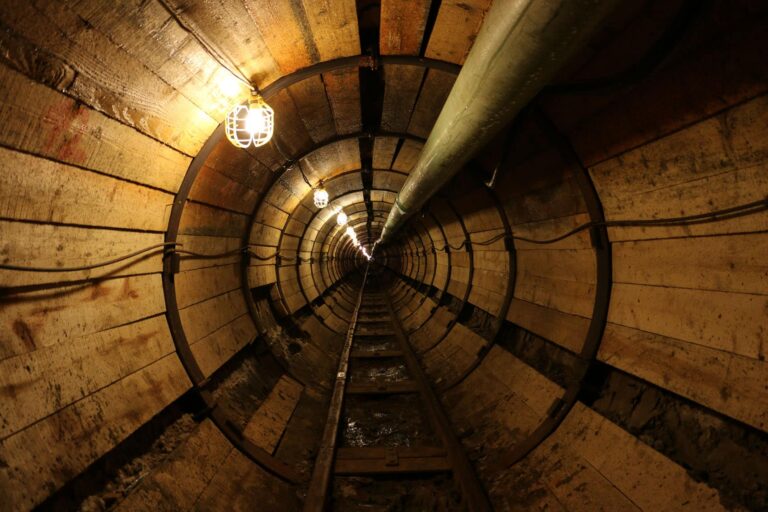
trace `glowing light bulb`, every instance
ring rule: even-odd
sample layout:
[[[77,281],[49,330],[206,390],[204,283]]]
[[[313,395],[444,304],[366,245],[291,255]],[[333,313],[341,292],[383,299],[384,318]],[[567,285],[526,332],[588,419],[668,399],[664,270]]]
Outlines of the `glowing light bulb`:
[[[356,234],[354,230],[351,226],[348,226],[345,231],[346,235],[354,239],[356,238]]]
[[[327,191],[321,186],[314,190],[313,200],[315,207],[320,208],[325,208],[328,204],[329,199],[329,195]]]
[[[236,105],[228,114],[225,121],[225,133],[230,142],[237,147],[246,148],[252,145],[258,147],[268,143],[274,132],[274,111],[257,92],[253,91],[247,105]]]
[[[348,217],[343,211],[339,211],[336,218],[337,223],[340,227],[346,224],[348,220]]]

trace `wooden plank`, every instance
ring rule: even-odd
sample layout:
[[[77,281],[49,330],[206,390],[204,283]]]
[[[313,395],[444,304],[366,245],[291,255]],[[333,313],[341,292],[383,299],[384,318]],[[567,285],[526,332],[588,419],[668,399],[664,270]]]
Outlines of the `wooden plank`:
[[[338,475],[378,475],[449,472],[453,470],[447,456],[430,456],[424,457],[412,456],[401,449],[396,449],[397,459],[377,458],[370,457],[360,458],[337,458],[334,465],[334,473]]]
[[[192,270],[181,272],[175,276],[175,283],[179,310],[207,299],[240,288],[241,284],[240,265],[235,264]]]
[[[69,6],[59,2],[36,0],[15,5],[11,8],[0,9],[0,20],[19,34],[22,38],[9,40],[12,36],[7,32],[4,37],[16,47],[28,45],[26,61],[41,52],[48,52],[75,71],[70,82],[62,90],[96,110],[189,155],[196,154],[216,125],[216,121],[148,69],[144,63],[113,43],[108,36],[94,29]],[[11,61],[11,66],[24,72],[34,71],[28,76],[34,80],[40,78],[36,67],[25,69]]]
[[[315,143],[329,139],[336,136],[335,123],[322,77],[320,75],[311,77],[291,86],[287,89],[301,117],[308,132]]]
[[[429,135],[433,126],[439,115],[456,79],[457,75],[430,68],[427,73],[423,88],[414,108],[408,128],[408,132],[426,139]]]
[[[593,167],[590,172],[609,220],[634,218],[649,219],[703,213],[761,199],[768,193],[768,178],[765,173],[768,151],[766,140],[765,120],[768,116],[768,96],[762,96],[718,115]],[[756,216],[744,217],[731,221],[663,229],[648,229],[640,237],[707,234],[763,230],[768,226],[768,213]],[[618,233],[617,241],[630,239],[626,233]]]
[[[378,137],[374,140],[373,163],[374,169],[390,169],[392,165],[395,152],[399,139],[388,137]]]
[[[215,331],[190,345],[191,350],[204,376],[209,377],[246,345],[254,340],[257,335],[257,331],[252,319],[249,314],[245,313],[231,322],[219,328]]]
[[[491,4],[491,0],[443,0],[440,5],[440,9],[427,47],[426,56],[459,64],[463,63],[482,24],[483,19]]]
[[[223,510],[244,511],[253,509],[256,503],[260,510],[296,510],[300,508],[299,499],[296,494],[294,486],[272,475],[262,468],[255,464],[238,450],[232,450],[213,478],[193,506],[192,510]]]
[[[117,381],[175,351],[164,316],[155,316],[138,322],[72,338],[66,342],[47,346],[31,352],[4,359],[0,363],[0,396],[5,397],[0,402],[0,439],[3,439],[41,419]]]
[[[229,323],[247,312],[247,308],[241,289],[236,289],[229,292],[212,297],[184,308],[179,311],[182,325],[189,343],[193,343],[209,335],[221,327]]]
[[[235,449],[210,419],[205,418],[195,430],[168,458],[163,465],[142,478],[126,498],[115,506],[116,512],[156,512],[160,510],[191,510],[195,502],[208,485],[228,456]]]
[[[0,300],[0,305],[3,314],[0,318],[0,360],[13,356],[68,342],[68,340],[153,316],[165,311],[160,274],[149,275],[110,279],[90,284],[61,287],[54,290],[42,290],[4,296]]]
[[[283,89],[269,99],[269,103],[275,112],[275,130],[274,138],[280,146],[283,153],[290,157],[299,154],[313,146],[313,140],[302,119],[301,114],[289,92],[287,89]],[[281,164],[284,159],[280,158]]]
[[[383,69],[385,85],[381,124],[382,129],[392,132],[403,132],[407,130],[412,111],[418,95],[425,69],[417,66],[395,65],[385,65]]]
[[[225,237],[185,235],[181,235],[177,237],[177,241],[183,245],[182,249],[206,255],[218,254],[236,250],[242,247],[243,243],[241,237]],[[240,262],[241,254],[235,253],[227,256],[216,258],[199,258],[187,255],[181,255],[180,270],[185,271],[209,267],[220,266]]]
[[[336,132],[340,135],[355,133],[359,132],[362,127],[361,109],[359,83],[359,69],[346,69],[323,74],[322,78],[333,115]]]
[[[640,330],[608,322],[597,358],[607,363],[710,408],[764,431],[768,430],[768,364],[765,360],[757,360]]]
[[[403,144],[395,160],[392,165],[392,169],[403,172],[409,173],[417,161],[423,147],[421,143],[407,139]]]
[[[319,2],[312,0],[302,0],[303,9],[319,56],[319,61],[325,61],[340,57],[360,55],[361,51],[359,39],[356,4],[354,0],[342,0],[331,2]]]
[[[267,397],[250,419],[243,431],[243,435],[272,455],[274,453],[303,392],[303,386],[289,377],[282,375]]]
[[[350,355],[351,358],[368,359],[387,358],[398,357],[402,357],[403,353],[399,350],[377,350],[373,351],[367,350],[353,350]]]
[[[228,211],[194,202],[187,202],[181,217],[179,228],[179,233],[185,235],[234,237],[241,236],[246,230],[248,218],[245,214]]]
[[[4,498],[4,503],[12,509],[30,509],[121,441],[146,422],[189,388],[190,383],[177,355],[171,354],[75,403],[10,437],[0,441],[0,455],[5,463],[0,468],[0,493]]]
[[[768,289],[768,275],[764,259],[765,249],[768,245],[768,233],[725,236],[680,238],[617,243],[612,244],[614,282],[685,288],[691,288],[743,293],[765,294]]]
[[[208,54],[198,41],[175,21],[160,2],[145,2],[141,0],[127,0],[106,4],[100,0],[81,0],[74,4],[69,4],[79,17],[88,22],[90,26],[104,34],[117,46],[135,58],[215,120],[222,120],[231,106],[248,97],[248,87],[239,81]]]
[[[577,402],[560,429],[564,435],[559,441],[570,446],[601,474],[642,510],[677,510],[718,511],[725,510],[719,499],[717,491],[705,484],[694,481],[687,471],[616,425]]]
[[[86,229],[74,227],[4,221],[0,221],[0,261],[7,264],[38,267],[73,267],[104,261],[133,252],[138,249],[164,242],[162,234],[99,229]],[[108,276],[112,277],[159,272],[162,268],[162,248],[133,259],[92,270],[86,270],[74,272],[48,273],[24,272],[0,270],[0,288],[48,283],[56,283]]]
[[[610,322],[728,352],[755,359],[765,359],[765,313],[768,309],[768,296],[714,291],[624,284],[613,284],[612,299],[608,318]]]
[[[176,191],[190,162],[189,157],[85,106],[72,99],[31,80],[11,70],[4,65],[0,65],[0,109],[5,127],[0,134],[0,143],[4,146],[14,148],[62,162],[99,171],[103,173],[156,187],[171,192]]]
[[[171,0],[169,2],[182,20],[196,35],[228,57],[237,68],[254,83],[262,88],[282,74],[260,33],[253,29],[258,12],[252,12],[242,1],[222,0],[205,1],[199,0],[187,1]]]
[[[537,276],[523,269],[518,272],[515,284],[514,297],[523,300],[561,311],[570,314],[590,318],[592,314],[595,291],[595,283],[582,282],[565,279]]]
[[[0,147],[0,216],[5,218],[53,223],[77,224],[104,227],[116,227],[161,232],[167,228],[166,212],[173,199],[172,195],[98,174],[81,170],[67,165]]]
[[[442,341],[423,355],[421,361],[427,374],[435,385],[442,385],[449,384],[457,380],[477,359],[481,350],[487,345],[487,341],[480,336],[461,324],[457,323]]]
[[[254,208],[261,197],[261,192],[236,180],[225,174],[208,166],[204,165],[201,171],[196,178],[189,195],[189,199],[249,215],[253,212]],[[222,142],[229,145],[229,141]]]
[[[294,4],[287,2],[244,0],[244,6],[249,13],[255,27],[283,76],[297,70],[308,66],[318,61],[317,50],[307,29],[305,15],[302,9]]]
[[[580,352],[590,325],[590,318],[570,314],[523,300],[513,298],[506,316],[506,319],[526,329],[575,353]]]
[[[381,2],[379,47],[381,55],[419,55],[431,2],[427,0],[384,0]]]
[[[346,394],[389,394],[412,393],[416,393],[420,391],[416,382],[411,380],[404,380],[402,381],[388,382],[369,384],[348,384],[346,390]]]

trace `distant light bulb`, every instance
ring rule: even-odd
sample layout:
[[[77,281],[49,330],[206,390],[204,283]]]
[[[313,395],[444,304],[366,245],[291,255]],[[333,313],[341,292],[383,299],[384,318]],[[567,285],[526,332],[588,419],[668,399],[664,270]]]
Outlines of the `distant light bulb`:
[[[336,219],[338,225],[342,226],[346,224],[348,220],[348,217],[343,211],[339,211],[339,212]]]
[[[256,147],[264,145],[271,139],[274,129],[274,111],[259,94],[254,91],[247,105],[236,105],[228,114],[225,121],[225,133],[230,142],[237,147],[246,148],[252,144]]]
[[[324,188],[320,187],[316,189],[315,188],[313,198],[315,207],[320,208],[324,208],[328,205],[329,199],[329,194]]]
[[[351,226],[348,226],[345,231],[346,235],[354,239],[356,238],[356,234],[354,230]]]

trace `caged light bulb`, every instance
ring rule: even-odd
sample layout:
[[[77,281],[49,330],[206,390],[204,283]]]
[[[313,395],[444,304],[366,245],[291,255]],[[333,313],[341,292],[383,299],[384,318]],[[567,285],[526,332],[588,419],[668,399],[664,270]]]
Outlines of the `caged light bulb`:
[[[225,132],[228,139],[235,146],[241,148],[248,148],[251,144],[257,147],[264,145],[271,139],[274,129],[274,111],[264,100],[258,92],[252,91],[250,100],[247,105],[237,105],[228,113],[225,122]]]
[[[327,191],[321,186],[314,190],[313,198],[315,207],[320,208],[325,208],[328,204],[329,199],[329,195]]]
[[[337,223],[340,227],[346,224],[348,220],[348,217],[346,213],[342,211],[339,211],[336,218]]]

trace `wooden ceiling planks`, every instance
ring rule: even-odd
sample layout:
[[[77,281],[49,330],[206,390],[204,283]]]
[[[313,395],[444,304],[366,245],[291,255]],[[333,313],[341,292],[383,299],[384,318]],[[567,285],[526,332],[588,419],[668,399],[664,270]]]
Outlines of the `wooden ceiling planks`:
[[[78,103],[79,102],[31,80],[0,64],[0,108],[3,116],[4,128],[0,133],[0,143],[7,147],[11,147],[59,161],[173,192],[178,188],[190,160],[187,156],[141,134],[130,127]]]
[[[408,128],[408,132],[426,139],[429,135],[433,126],[439,115],[456,79],[456,75],[435,69],[430,69],[427,73],[422,89],[412,113]]]
[[[362,127],[360,87],[359,70],[355,68],[339,70],[323,74],[322,79],[325,87],[337,133],[343,135],[359,132]]]
[[[291,97],[302,120],[313,142],[318,142],[332,138],[336,135],[336,126],[324,83],[321,76],[317,75],[297,83],[288,88],[288,92]]]
[[[354,0],[301,0],[318,54],[320,62],[340,57],[359,55],[361,51],[357,19],[356,4]]]
[[[278,144],[285,156],[289,158],[302,152],[313,146],[313,140],[299,112],[293,99],[288,91],[284,89],[270,99],[269,103],[275,112],[275,130],[273,138],[273,144]],[[281,158],[282,162],[286,158]]]
[[[381,122],[381,129],[392,132],[403,132],[407,130],[413,108],[420,90],[421,83],[426,69],[419,66],[393,65],[386,65],[383,69],[385,81],[385,89]]]
[[[443,0],[424,56],[462,65],[482,24],[485,15],[490,7],[492,0]]]
[[[254,29],[254,21],[241,0],[160,0],[167,3],[175,12],[177,17],[199,38],[225,59],[228,66],[235,66],[248,78],[251,82],[261,86],[268,84],[281,76],[281,71],[260,33]]]
[[[305,12],[298,2],[287,2],[283,0],[242,0],[246,10],[249,14],[257,33],[262,39],[276,63],[281,75],[285,75],[318,62],[319,58],[317,48],[309,30]]]
[[[390,169],[391,167],[397,146],[400,139],[392,137],[376,137],[374,142],[373,157],[373,167],[376,169]]]
[[[419,55],[431,3],[431,0],[382,0],[381,4],[379,49],[382,55]]]
[[[217,123],[211,117],[152,72],[140,61],[110,41],[108,37],[97,30],[87,28],[87,23],[72,10],[56,2],[25,2],[10,8],[0,8],[0,16],[3,24],[13,26],[18,35],[11,42],[18,50],[20,59],[34,60],[41,50],[51,58],[60,60],[64,67],[73,70],[71,81],[57,87],[92,108],[189,155],[195,155]],[[10,64],[36,79],[45,71],[45,65],[26,67],[17,61]],[[14,37],[6,32],[6,39]]]
[[[338,174],[353,170],[360,169],[361,165],[358,139],[346,139],[326,145],[307,155],[302,161],[303,168],[311,182],[316,183],[322,180],[327,180]]]
[[[422,143],[411,140],[406,140],[403,144],[392,166],[392,169],[403,172],[409,173],[417,161],[422,149],[423,145]]]
[[[80,0],[69,7],[95,29],[106,35],[111,42],[135,58],[169,85],[174,88],[217,122],[221,120],[232,105],[247,96],[248,89],[210,55],[206,51],[197,40],[172,18],[171,14],[158,1],[127,0],[106,3],[100,0]]]

